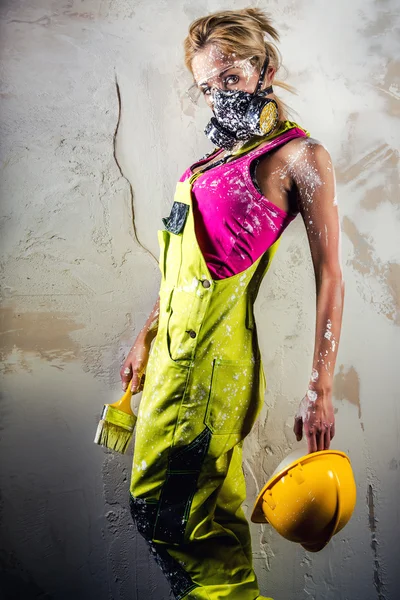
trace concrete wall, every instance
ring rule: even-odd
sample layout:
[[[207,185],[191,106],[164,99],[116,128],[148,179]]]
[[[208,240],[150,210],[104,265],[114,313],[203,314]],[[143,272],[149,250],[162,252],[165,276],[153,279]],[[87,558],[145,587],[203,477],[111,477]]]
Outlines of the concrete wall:
[[[0,549],[1,593],[3,598],[165,600],[170,597],[167,585],[132,524],[128,510],[128,485],[132,457],[110,454],[92,442],[102,405],[119,398],[119,366],[155,301],[159,283],[156,231],[169,210],[175,183],[185,168],[211,147],[202,130],[209,117],[207,109],[193,110],[182,93],[190,80],[183,67],[182,42],[192,19],[221,8],[242,8],[246,2],[134,0],[3,0],[1,7],[2,84],[1,88],[2,350]],[[311,554],[282,539],[269,528],[253,525],[255,563],[263,593],[276,599],[353,600],[396,600],[400,589],[399,562],[399,324],[400,277],[399,234],[399,24],[395,0],[340,0],[332,2],[282,0],[252,3],[269,9],[282,36],[281,50],[291,83],[300,91],[298,97],[276,90],[298,113],[296,120],[327,147],[334,161],[343,236],[342,254],[346,285],[346,304],[334,385],[337,431],[333,446],[350,454],[357,481],[358,501],[352,521],[320,554]],[[308,384],[313,347],[315,304],[311,260],[303,222],[299,216],[285,233],[279,252],[262,286],[256,308],[268,386],[264,412],[244,446],[249,512],[257,491],[287,452],[297,446],[292,432],[293,416]]]

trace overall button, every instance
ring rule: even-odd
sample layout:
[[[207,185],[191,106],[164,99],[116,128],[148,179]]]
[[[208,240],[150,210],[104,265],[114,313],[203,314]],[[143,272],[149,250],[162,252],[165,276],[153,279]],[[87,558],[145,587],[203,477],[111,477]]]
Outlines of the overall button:
[[[204,288],[209,288],[211,285],[210,281],[206,279],[202,280],[201,282]]]
[[[196,333],[194,330],[190,330],[186,332],[189,333],[189,334],[191,338],[195,338],[197,334]]]

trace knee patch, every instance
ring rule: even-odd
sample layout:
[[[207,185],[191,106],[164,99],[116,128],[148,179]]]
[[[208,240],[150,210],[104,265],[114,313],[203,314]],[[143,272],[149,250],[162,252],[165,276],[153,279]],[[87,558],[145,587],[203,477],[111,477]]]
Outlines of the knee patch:
[[[193,582],[189,575],[183,568],[178,561],[173,558],[168,552],[166,545],[152,541],[152,537],[158,505],[157,503],[152,504],[131,496],[130,499],[130,507],[132,516],[136,523],[138,531],[144,538],[148,544],[151,553],[167,579],[175,597],[178,600],[182,599],[192,590],[199,586]]]
[[[169,456],[166,477],[161,492],[159,501],[147,501],[142,498],[131,497],[131,513],[137,524],[138,530],[145,538],[150,541],[180,545],[184,540],[185,530],[193,497],[197,489],[198,478],[208,449],[211,437],[211,432],[207,427],[186,447],[172,449]]]

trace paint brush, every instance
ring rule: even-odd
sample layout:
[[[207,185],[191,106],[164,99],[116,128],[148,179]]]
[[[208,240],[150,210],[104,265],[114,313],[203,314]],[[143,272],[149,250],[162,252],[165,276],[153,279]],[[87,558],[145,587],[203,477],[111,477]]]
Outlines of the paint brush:
[[[94,442],[107,448],[124,454],[126,451],[133,434],[134,427],[137,419],[131,408],[131,398],[132,392],[129,383],[123,396],[116,402],[112,404],[105,404],[103,408],[100,421],[98,425],[95,437]]]

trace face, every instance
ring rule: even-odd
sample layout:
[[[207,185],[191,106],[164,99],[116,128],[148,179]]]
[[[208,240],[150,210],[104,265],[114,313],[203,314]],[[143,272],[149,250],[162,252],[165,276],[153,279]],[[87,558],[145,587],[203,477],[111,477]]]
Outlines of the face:
[[[199,91],[199,95],[203,97],[210,108],[212,108],[213,102],[213,93],[216,87],[223,90],[241,90],[251,93],[255,90],[258,80],[260,72],[255,66],[251,64],[250,59],[245,60],[237,58],[234,54],[227,55],[222,52],[214,45],[210,45],[197,53],[192,61],[192,67],[195,83]],[[260,89],[264,89],[271,84],[275,70],[272,66],[269,66]]]

